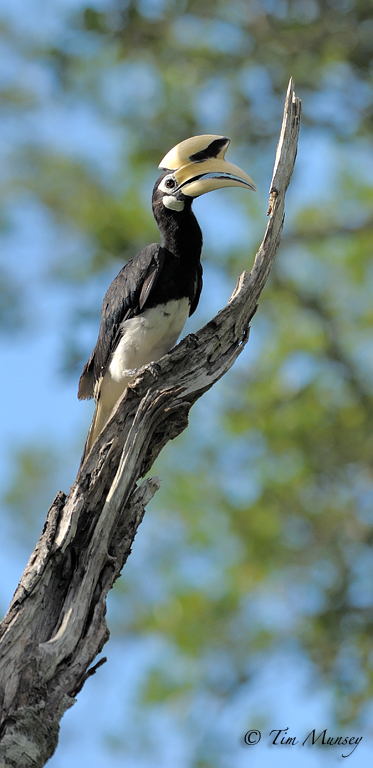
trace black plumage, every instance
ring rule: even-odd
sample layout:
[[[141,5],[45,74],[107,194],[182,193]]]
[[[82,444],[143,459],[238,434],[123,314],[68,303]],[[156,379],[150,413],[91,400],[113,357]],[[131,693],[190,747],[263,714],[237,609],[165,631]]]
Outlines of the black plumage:
[[[125,265],[108,289],[103,302],[101,324],[96,346],[81,375],[78,396],[82,399],[95,398],[96,408],[85,446],[83,460],[107,421],[115,404],[138,368],[159,359],[176,344],[188,315],[192,315],[198,304],[202,287],[202,268],[200,260],[202,247],[202,233],[191,208],[194,197],[225,186],[239,186],[255,190],[253,182],[243,171],[224,159],[230,141],[225,137],[208,135],[193,137],[177,145],[166,155],[161,164],[164,171],[154,186],[152,201],[153,213],[162,237],[162,243],[149,245]]]
[[[80,377],[78,399],[89,399],[94,397],[96,385],[103,376],[110,360],[121,338],[123,323],[148,309],[185,296],[189,299],[190,305],[189,315],[193,314],[197,307],[202,289],[202,266],[200,260],[202,248],[202,234],[196,218],[191,209],[191,198],[184,206],[183,211],[177,212],[166,209],[161,200],[163,195],[158,189],[160,181],[168,174],[162,174],[155,184],[152,203],[153,212],[160,231],[163,236],[162,245],[154,243],[144,248],[124,266],[111,284],[104,298],[101,313],[101,325],[96,346]]]
[[[183,210],[177,211],[168,209],[162,202],[164,194],[159,188],[160,181],[168,174],[163,173],[154,186],[152,203],[153,213],[162,236],[162,245],[153,243],[142,250],[125,265],[111,284],[104,298],[101,313],[101,324],[97,342],[94,350],[82,373],[79,384],[78,397],[84,399],[95,398],[97,406],[94,418],[87,439],[83,460],[90,449],[99,432],[103,427],[117,398],[106,409],[100,402],[102,382],[122,337],[126,321],[139,316],[149,310],[185,297],[189,303],[189,315],[193,314],[198,304],[202,288],[202,266],[200,260],[202,245],[202,234],[197,221],[191,209],[192,198],[187,198],[180,192],[177,197],[183,204]],[[123,377],[124,389],[128,380],[132,376]]]

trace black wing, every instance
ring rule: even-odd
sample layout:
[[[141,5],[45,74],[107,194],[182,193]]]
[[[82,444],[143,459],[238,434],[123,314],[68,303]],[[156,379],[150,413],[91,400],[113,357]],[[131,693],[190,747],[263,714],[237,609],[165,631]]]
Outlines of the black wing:
[[[196,277],[195,292],[193,300],[192,298],[189,314],[190,317],[194,313],[198,305],[202,289],[203,283],[202,274],[203,276],[203,271],[202,264],[199,262]]]
[[[93,397],[96,382],[104,375],[108,362],[120,339],[121,333],[121,325],[125,320],[140,314],[149,296],[157,281],[164,262],[164,252],[159,244],[152,244],[145,248],[126,264],[111,284],[104,298],[101,313],[102,320],[96,346],[80,377],[78,395],[79,399],[89,399]]]

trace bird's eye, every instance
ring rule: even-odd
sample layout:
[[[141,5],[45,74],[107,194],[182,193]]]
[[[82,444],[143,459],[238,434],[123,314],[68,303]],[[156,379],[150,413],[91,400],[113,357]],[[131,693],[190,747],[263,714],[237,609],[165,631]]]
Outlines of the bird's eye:
[[[178,188],[178,184],[175,178],[174,174],[169,173],[161,179],[158,189],[162,192],[166,193],[170,195],[174,194]]]

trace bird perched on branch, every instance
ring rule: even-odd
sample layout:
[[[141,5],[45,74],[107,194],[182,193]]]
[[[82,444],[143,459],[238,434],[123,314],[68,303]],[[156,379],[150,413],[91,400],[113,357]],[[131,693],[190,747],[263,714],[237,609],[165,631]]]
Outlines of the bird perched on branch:
[[[162,172],[153,189],[152,210],[162,237],[162,243],[147,246],[123,267],[108,289],[101,310],[102,319],[96,346],[81,375],[78,394],[79,399],[95,399],[96,409],[88,435],[82,459],[86,457],[98,435],[105,425],[115,404],[138,369],[145,365],[158,360],[176,344],[188,316],[193,314],[198,304],[202,287],[202,266],[200,260],[202,245],[202,233],[191,208],[193,199],[212,190],[229,186],[237,186],[255,190],[254,181],[241,169],[225,160],[225,154],[230,142],[229,138],[213,135],[203,135],[187,139],[168,152],[159,165]]]

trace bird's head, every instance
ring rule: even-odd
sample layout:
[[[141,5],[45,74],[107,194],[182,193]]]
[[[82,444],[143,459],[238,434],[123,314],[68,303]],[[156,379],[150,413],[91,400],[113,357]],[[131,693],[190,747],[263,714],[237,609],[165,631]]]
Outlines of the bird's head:
[[[231,140],[223,136],[209,135],[201,135],[184,140],[168,152],[158,166],[164,171],[155,184],[153,195],[153,205],[161,205],[172,211],[183,211],[186,205],[190,205],[193,199],[212,190],[230,186],[238,186],[255,191],[256,187],[251,178],[237,166],[230,163],[224,158]]]

